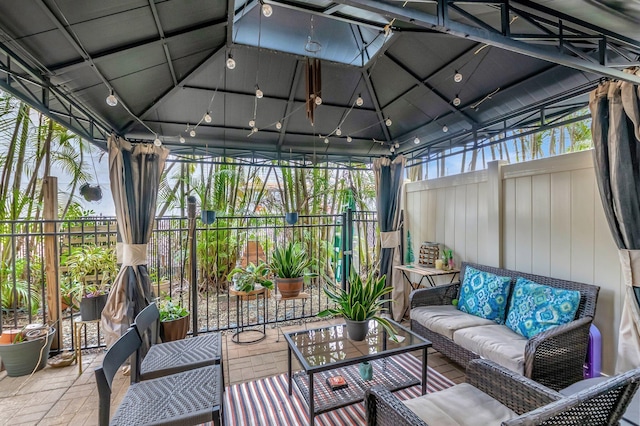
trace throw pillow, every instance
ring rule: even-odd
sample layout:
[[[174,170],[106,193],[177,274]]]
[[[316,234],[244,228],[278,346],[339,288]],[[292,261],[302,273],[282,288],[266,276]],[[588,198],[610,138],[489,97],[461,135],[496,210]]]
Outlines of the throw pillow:
[[[517,333],[525,337],[530,338],[541,332],[557,326],[571,322],[575,317],[580,301],[580,291],[560,289],[536,283],[527,279],[519,277],[513,291],[510,307],[507,317],[506,325]]]
[[[511,277],[503,277],[467,266],[465,272],[460,292],[458,303],[458,309],[463,312],[494,321],[499,324],[504,324],[505,318],[505,312],[510,286]]]

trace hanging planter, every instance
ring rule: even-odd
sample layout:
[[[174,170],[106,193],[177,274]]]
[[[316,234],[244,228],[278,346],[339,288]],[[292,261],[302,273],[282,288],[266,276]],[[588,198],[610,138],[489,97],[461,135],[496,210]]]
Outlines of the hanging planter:
[[[213,223],[216,219],[216,212],[212,210],[202,210],[201,213],[201,221],[205,224],[209,225]]]
[[[85,182],[79,189],[81,195],[88,201],[100,201],[102,198],[102,191],[99,185],[93,186]]]
[[[293,225],[297,223],[298,219],[298,213],[296,212],[289,212],[285,214],[285,220],[289,225]]]

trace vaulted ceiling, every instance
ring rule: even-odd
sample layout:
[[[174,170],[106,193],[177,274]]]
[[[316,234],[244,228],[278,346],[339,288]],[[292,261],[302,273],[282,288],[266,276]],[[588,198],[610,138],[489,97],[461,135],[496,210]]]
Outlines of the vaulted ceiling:
[[[588,95],[602,77],[627,79],[638,83],[638,77],[621,72],[622,68],[638,65],[640,6],[635,2],[596,0],[501,1],[293,0],[173,0],[159,1],[38,0],[0,3],[0,88],[14,94],[100,146],[111,131],[133,140],[161,140],[175,155],[198,154],[263,159],[303,159],[308,161],[366,162],[395,150],[414,160],[460,144],[483,144],[509,130],[526,131],[582,118]],[[313,125],[307,116],[306,58],[321,60],[321,104],[315,107]],[[104,101],[112,88],[119,102],[113,108]],[[237,65],[232,70],[225,65],[230,54]],[[272,16],[263,15],[263,5],[271,6]],[[255,95],[257,87],[265,94],[258,100]]]

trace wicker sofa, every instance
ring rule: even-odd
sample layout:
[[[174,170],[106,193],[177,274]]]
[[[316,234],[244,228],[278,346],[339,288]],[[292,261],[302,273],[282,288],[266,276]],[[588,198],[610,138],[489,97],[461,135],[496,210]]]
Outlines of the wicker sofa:
[[[452,300],[459,297],[460,283],[415,290],[410,297],[412,330],[430,340],[436,350],[466,368],[471,360],[482,357],[489,359],[548,387],[557,390],[583,379],[583,368],[587,351],[590,326],[595,313],[599,287],[591,285],[463,262],[460,273],[461,280],[465,275],[465,270],[469,265],[478,270],[512,278],[509,286],[514,287],[516,280],[520,277],[548,286],[580,291],[580,303],[573,321],[550,329],[527,339],[509,329],[494,322],[457,311],[452,307]]]
[[[468,366],[466,382],[441,391],[402,401],[382,386],[374,386],[365,392],[365,406],[367,425],[378,426],[479,425],[573,425],[577,426],[592,425],[616,425],[624,414],[640,383],[640,368],[613,377],[573,394],[562,394],[487,360],[473,360]]]

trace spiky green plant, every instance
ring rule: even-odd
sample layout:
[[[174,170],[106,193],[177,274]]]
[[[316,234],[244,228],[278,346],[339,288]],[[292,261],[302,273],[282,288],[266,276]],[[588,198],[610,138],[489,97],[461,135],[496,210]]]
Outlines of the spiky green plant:
[[[392,292],[392,287],[386,287],[386,274],[376,279],[373,273],[369,274],[364,282],[359,274],[353,270],[351,270],[349,281],[349,291],[346,291],[334,285],[326,285],[323,290],[330,301],[337,305],[333,308],[329,308],[318,313],[318,317],[326,317],[332,315],[340,315],[347,319],[354,321],[376,320],[388,333],[392,339],[397,334],[388,319],[378,316],[382,312],[386,309],[382,306],[390,300],[381,297]]]
[[[295,278],[302,277],[309,278],[318,275],[310,270],[314,265],[314,260],[310,258],[305,250],[299,242],[289,242],[286,245],[276,248],[269,266],[274,274],[280,278]]]

